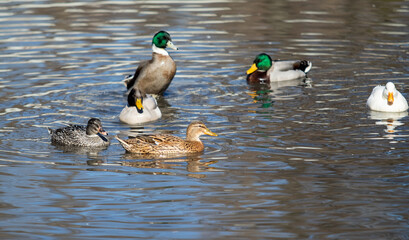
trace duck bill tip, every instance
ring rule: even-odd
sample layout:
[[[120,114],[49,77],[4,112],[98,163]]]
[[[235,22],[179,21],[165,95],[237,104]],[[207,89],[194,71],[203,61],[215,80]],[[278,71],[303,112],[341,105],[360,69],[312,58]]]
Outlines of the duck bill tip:
[[[205,131],[206,136],[207,135],[212,136],[217,136],[219,135],[213,132],[208,129]]]
[[[143,108],[142,99],[138,98],[136,102],[136,106],[138,113],[143,113]]]
[[[174,45],[172,41],[168,41],[167,46],[167,47],[172,49],[175,50],[179,50],[179,48]]]
[[[108,135],[108,134],[104,129],[100,128],[99,131],[100,134],[104,135]]]

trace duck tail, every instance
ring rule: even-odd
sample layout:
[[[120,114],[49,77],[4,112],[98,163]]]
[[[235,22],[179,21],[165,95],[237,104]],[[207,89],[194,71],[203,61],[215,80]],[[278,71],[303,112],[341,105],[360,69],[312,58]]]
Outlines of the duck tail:
[[[125,77],[123,81],[124,85],[128,88],[126,89],[130,89],[133,85],[135,81],[133,81],[134,75],[129,75]]]
[[[123,140],[118,137],[118,135],[115,135],[115,137],[126,151],[130,151],[131,146]]]
[[[311,69],[312,67],[312,63],[310,61],[304,60],[300,60],[302,61],[297,61],[294,65],[294,70],[298,69],[304,72],[304,73],[308,73]]]
[[[305,69],[304,72],[307,73],[311,70],[312,66],[312,62],[308,61],[307,60],[308,65]]]
[[[47,128],[47,129],[50,135],[54,133],[54,130],[48,127]]]

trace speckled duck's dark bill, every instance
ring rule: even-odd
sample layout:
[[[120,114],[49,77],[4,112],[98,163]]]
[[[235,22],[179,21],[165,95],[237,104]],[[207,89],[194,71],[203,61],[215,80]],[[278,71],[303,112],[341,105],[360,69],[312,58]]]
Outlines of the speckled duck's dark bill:
[[[108,135],[108,134],[104,129],[100,128],[99,131],[100,134],[104,135]]]

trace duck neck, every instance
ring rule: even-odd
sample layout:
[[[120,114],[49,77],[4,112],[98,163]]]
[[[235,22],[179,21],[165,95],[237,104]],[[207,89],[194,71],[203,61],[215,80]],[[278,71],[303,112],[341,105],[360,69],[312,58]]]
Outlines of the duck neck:
[[[194,134],[188,134],[187,132],[186,136],[186,140],[189,141],[201,142],[200,138],[199,137],[201,136]]]
[[[260,71],[258,70],[253,73],[247,76],[247,81],[253,83],[265,82],[269,82],[269,78],[266,71]]]
[[[153,53],[155,53],[160,54],[165,56],[169,56],[168,52],[163,48],[160,48],[158,47],[154,44],[152,44],[152,49]]]
[[[188,135],[187,133],[186,140],[187,144],[193,148],[194,150],[195,148],[195,152],[200,152],[204,150],[204,145],[200,139],[199,140],[199,136],[194,135],[194,137],[192,134]]]

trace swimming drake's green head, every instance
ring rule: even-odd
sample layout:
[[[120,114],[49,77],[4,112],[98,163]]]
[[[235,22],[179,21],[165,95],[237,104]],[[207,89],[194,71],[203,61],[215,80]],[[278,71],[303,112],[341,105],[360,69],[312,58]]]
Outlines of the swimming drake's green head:
[[[247,74],[250,74],[257,70],[262,71],[266,71],[271,68],[272,64],[272,60],[270,56],[264,53],[260,53],[262,54],[257,55],[254,61],[253,60],[253,65],[247,70]]]
[[[165,31],[159,31],[159,32],[155,34],[152,40],[152,45],[154,45],[158,48],[160,48],[164,49],[167,47],[171,48],[175,50],[178,50],[178,48],[173,44],[169,33]]]

